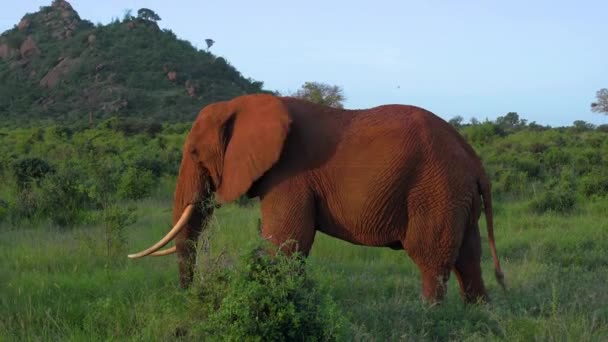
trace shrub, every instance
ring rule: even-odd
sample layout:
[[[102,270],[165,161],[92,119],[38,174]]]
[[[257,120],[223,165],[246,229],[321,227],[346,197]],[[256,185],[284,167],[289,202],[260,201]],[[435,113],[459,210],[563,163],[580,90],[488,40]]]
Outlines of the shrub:
[[[39,194],[30,188],[25,188],[18,193],[15,200],[14,204],[10,205],[9,203],[9,210],[11,219],[16,222],[22,219],[30,219],[34,217],[38,212],[40,205],[40,201]]]
[[[204,315],[208,319],[195,326],[194,333],[204,340],[290,341],[328,341],[337,339],[343,321],[330,297],[322,292],[306,272],[302,257],[289,257],[279,254],[273,258],[256,250],[248,254],[244,262],[244,270],[226,271],[225,267],[220,267],[206,276],[206,282],[201,286],[200,297],[206,310]]]
[[[164,171],[164,167],[163,163],[158,156],[145,154],[144,156],[139,158],[134,161],[134,166],[138,169],[144,171],[150,171],[154,177],[160,177]]]
[[[9,204],[8,202],[1,199],[0,200],[0,222],[4,221],[4,219],[8,216],[9,210]]]
[[[608,173],[595,172],[591,172],[590,174],[582,178],[580,182],[580,190],[583,195],[588,197],[595,196],[608,196]]]
[[[136,221],[136,217],[134,213],[135,209],[134,207],[127,207],[114,205],[110,205],[104,209],[102,216],[104,228],[106,247],[106,256],[109,262],[125,262],[124,253],[126,243],[125,228]]]
[[[512,170],[506,170],[500,173],[500,177],[496,183],[495,190],[498,193],[511,193],[520,195],[526,190],[528,189],[529,180],[525,173],[521,171],[510,169]]]
[[[21,190],[29,186],[33,183],[39,184],[42,179],[49,173],[51,173],[55,170],[44,160],[39,158],[22,158],[13,164],[13,172],[16,179],[18,188]]]
[[[531,201],[531,209],[535,212],[540,214],[548,212],[554,212],[562,214],[571,212],[575,208],[577,199],[574,191],[563,187],[544,192]]]
[[[501,133],[497,127],[493,123],[489,122],[484,122],[484,123],[477,125],[470,126],[465,129],[464,134],[468,141],[475,145],[483,145],[491,143],[494,139],[500,137]]]
[[[40,187],[36,189],[39,194],[40,202],[40,214],[51,219],[52,222],[63,227],[75,225],[84,219],[84,210],[93,206],[93,200],[89,197],[87,189],[83,186],[84,182],[84,176],[80,170],[73,166],[69,165],[60,169],[52,175],[46,178],[41,182]]]
[[[528,177],[532,179],[541,179],[541,166],[539,162],[531,157],[521,156],[515,159],[513,163],[516,169],[523,172]]]
[[[151,171],[146,170],[142,170],[135,167],[129,167],[126,171],[120,178],[120,179],[117,191],[119,197],[126,199],[140,199],[145,197],[150,193],[152,188],[155,184],[155,178]]]
[[[564,166],[570,163],[570,157],[567,152],[562,149],[554,148],[549,148],[543,155],[542,162],[549,168],[553,170],[560,170]]]

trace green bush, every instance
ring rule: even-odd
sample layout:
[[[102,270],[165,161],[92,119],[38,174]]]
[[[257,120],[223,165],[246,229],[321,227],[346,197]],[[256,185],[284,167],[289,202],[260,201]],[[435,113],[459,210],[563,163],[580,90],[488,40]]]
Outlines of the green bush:
[[[140,199],[146,197],[151,192],[152,188],[157,183],[153,173],[147,170],[142,170],[135,167],[129,167],[120,179],[117,191],[119,197],[126,199]]]
[[[500,173],[500,177],[495,184],[494,189],[495,192],[503,194],[510,193],[520,195],[524,193],[524,191],[528,190],[530,181],[524,172],[516,170],[506,170]]]
[[[31,219],[35,217],[39,212],[40,202],[41,202],[40,198],[39,193],[35,191],[30,188],[25,188],[18,193],[16,197],[15,202],[9,205],[10,218],[13,222],[17,222],[23,219]]]
[[[603,173],[599,172],[592,172],[587,176],[583,177],[580,181],[580,190],[583,195],[588,197],[597,196],[599,197],[608,196],[608,173],[606,172]]]
[[[301,256],[289,257],[279,254],[273,258],[256,250],[248,255],[244,261],[244,269],[227,271],[225,267],[216,267],[210,270],[205,270],[205,282],[199,287],[199,297],[202,303],[195,304],[205,308],[203,316],[205,320],[194,326],[193,335],[202,340],[291,341],[336,341],[344,322],[331,298],[319,289],[315,282],[308,276]]]
[[[577,200],[575,192],[570,189],[563,187],[543,192],[531,201],[531,209],[538,214],[549,212],[554,212],[562,214],[569,213],[573,211],[576,205]]]
[[[38,158],[31,158],[27,157],[19,160],[13,164],[13,172],[16,179],[18,188],[23,189],[27,187],[32,183],[38,184],[46,175],[53,172],[55,170],[45,160]]]
[[[543,155],[543,159],[542,160],[545,165],[549,168],[553,170],[559,170],[570,162],[570,157],[568,153],[563,149],[553,148],[548,149]]]
[[[0,200],[0,222],[4,221],[7,217],[9,212],[9,204],[8,202],[1,199]]]
[[[134,213],[136,208],[132,206],[124,207],[126,206],[111,205],[103,209],[102,218],[104,227],[106,250],[106,255],[108,263],[123,263],[127,260],[124,257],[126,244],[127,242],[125,228],[134,223],[137,219]]]
[[[41,183],[40,187],[36,188],[40,202],[39,207],[39,214],[50,219],[54,223],[62,227],[71,226],[83,221],[85,217],[85,210],[94,207],[95,203],[94,199],[90,198],[87,188],[83,186],[84,182],[83,176],[80,170],[74,166],[67,166],[60,169],[54,174],[44,179]]]
[[[464,132],[466,138],[472,143],[476,145],[483,145],[491,143],[495,139],[500,137],[501,133],[497,127],[491,122],[484,122],[484,123],[467,127]]]

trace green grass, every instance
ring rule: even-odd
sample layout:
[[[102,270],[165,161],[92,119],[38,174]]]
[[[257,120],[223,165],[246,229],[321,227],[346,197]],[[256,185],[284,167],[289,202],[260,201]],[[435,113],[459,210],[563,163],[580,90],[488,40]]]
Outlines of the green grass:
[[[608,201],[600,200],[582,205],[570,215],[532,214],[523,203],[497,203],[496,232],[497,245],[509,290],[504,294],[494,279],[490,256],[484,239],[483,274],[493,303],[488,305],[470,306],[462,304],[454,276],[450,279],[447,299],[440,307],[429,307],[420,301],[420,280],[417,269],[403,251],[355,246],[318,233],[307,267],[313,277],[331,294],[348,323],[344,340],[374,341],[395,340],[516,340],[602,341],[608,339],[608,233]],[[200,318],[193,316],[196,301],[192,292],[178,289],[175,257],[127,260],[126,253],[136,251],[154,242],[167,231],[171,216],[169,200],[150,199],[138,203],[138,222],[128,229],[128,245],[124,257],[107,258],[102,227],[80,227],[68,230],[51,227],[0,227],[0,340],[17,341],[43,340],[80,341],[111,340],[174,340],[176,329],[190,326]],[[227,206],[218,211],[212,222],[211,253],[216,255],[224,250],[232,261],[250,251],[256,240],[258,209]]]

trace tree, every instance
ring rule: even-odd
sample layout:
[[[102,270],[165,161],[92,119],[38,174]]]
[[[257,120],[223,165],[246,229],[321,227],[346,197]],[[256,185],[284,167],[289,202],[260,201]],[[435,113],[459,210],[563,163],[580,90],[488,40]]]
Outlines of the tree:
[[[591,106],[591,110],[594,112],[602,113],[608,115],[608,89],[604,88],[597,91],[596,96],[597,102],[592,103]]]
[[[137,18],[140,19],[155,22],[160,21],[161,19],[155,12],[150,9],[146,8],[140,8],[137,13],[138,14]]]
[[[338,86],[319,82],[306,82],[299,90],[292,94],[292,96],[310,101],[319,104],[337,108],[343,108],[343,102],[345,99],[342,88]]]
[[[573,122],[573,127],[574,131],[579,132],[589,131],[595,129],[595,127],[593,124],[585,122],[586,121],[581,120],[577,120]]]
[[[462,127],[462,126],[464,119],[462,116],[458,115],[448,121],[453,127],[458,128]]]
[[[134,19],[133,15],[132,14],[132,9],[126,9],[124,12],[123,17],[123,21],[126,22]]]
[[[210,47],[216,42],[212,39],[208,38],[209,39],[205,39],[205,40],[207,47],[207,51],[209,51]]]
[[[513,133],[525,127],[527,122],[528,121],[524,119],[520,119],[518,114],[515,112],[508,112],[505,116],[501,116],[496,119],[496,124],[500,130],[507,134]]]

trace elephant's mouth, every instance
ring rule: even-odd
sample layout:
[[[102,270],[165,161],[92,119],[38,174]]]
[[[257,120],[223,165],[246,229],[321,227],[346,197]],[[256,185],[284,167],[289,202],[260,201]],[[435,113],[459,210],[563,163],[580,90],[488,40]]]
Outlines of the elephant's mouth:
[[[153,256],[162,256],[171,254],[176,252],[176,246],[163,250],[159,250],[162,248],[176,237],[180,231],[184,228],[192,215],[195,209],[195,205],[190,203],[184,210],[179,220],[169,232],[160,240],[149,248],[138,253],[128,255],[129,258],[139,258],[150,255]]]

